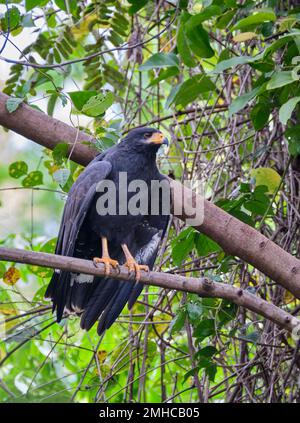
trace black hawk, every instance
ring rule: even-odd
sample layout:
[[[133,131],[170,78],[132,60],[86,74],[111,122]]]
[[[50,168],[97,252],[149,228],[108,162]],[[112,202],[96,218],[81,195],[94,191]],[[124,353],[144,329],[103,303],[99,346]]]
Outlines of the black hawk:
[[[92,260],[95,264],[104,263],[107,276],[101,277],[55,270],[44,297],[51,298],[58,322],[66,315],[70,313],[81,315],[81,328],[89,330],[99,318],[97,330],[99,335],[111,326],[127,303],[131,309],[144,286],[139,282],[141,270],[152,269],[158,252],[159,246],[168,224],[169,214],[162,211],[160,194],[158,212],[150,214],[152,181],[160,182],[167,179],[159,171],[156,164],[156,154],[161,144],[167,144],[167,140],[160,131],[148,127],[132,129],[119,143],[100,154],[87,166],[74,183],[68,195],[63,214],[56,247],[56,254]],[[127,188],[132,181],[141,180],[146,182],[148,203],[146,212],[132,213],[130,211],[119,213],[123,196],[128,204],[134,193],[130,192],[124,197],[120,182],[120,174],[126,174]],[[116,188],[116,213],[99,213],[99,200],[107,191],[99,192],[99,183],[111,181]],[[134,274],[136,282],[116,280],[109,276],[110,266],[116,267],[122,263]]]

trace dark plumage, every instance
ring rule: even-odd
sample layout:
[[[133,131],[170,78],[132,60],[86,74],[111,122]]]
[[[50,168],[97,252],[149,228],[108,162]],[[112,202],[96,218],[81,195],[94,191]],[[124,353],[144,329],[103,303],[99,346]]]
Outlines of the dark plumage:
[[[137,263],[153,268],[160,242],[163,236],[169,219],[168,215],[151,216],[151,214],[99,215],[96,209],[97,201],[102,194],[95,191],[99,181],[109,180],[115,183],[118,197],[118,184],[120,172],[127,172],[127,183],[137,179],[144,180],[149,188],[152,180],[161,181],[165,177],[159,173],[156,164],[156,154],[160,146],[166,141],[159,131],[149,128],[139,128],[133,130],[119,143],[96,157],[79,176],[70,191],[64,210],[56,247],[56,254],[77,257],[91,260],[96,256],[105,256],[105,244],[100,242],[107,239],[110,258],[97,260],[109,260],[113,266],[113,258],[121,264],[125,263],[124,249],[127,247]],[[64,271],[55,271],[46,292],[45,296],[51,299],[57,314],[57,321],[61,320],[65,312],[81,314],[81,328],[89,330],[99,318],[98,329],[99,335],[113,323],[127,303],[129,308],[134,304],[143,287],[141,283],[136,283],[116,280],[109,277],[95,277],[87,275],[72,274]],[[128,201],[136,192],[128,193]],[[126,265],[131,260],[127,258]],[[119,205],[117,200],[117,211]]]

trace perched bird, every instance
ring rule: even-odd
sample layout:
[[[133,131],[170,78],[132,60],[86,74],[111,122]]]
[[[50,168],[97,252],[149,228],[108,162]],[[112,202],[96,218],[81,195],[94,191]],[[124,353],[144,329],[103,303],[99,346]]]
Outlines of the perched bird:
[[[97,330],[99,335],[109,328],[119,315],[126,304],[131,308],[142,290],[143,286],[139,281],[141,270],[152,270],[161,240],[164,235],[169,219],[168,213],[162,213],[161,196],[159,198],[160,205],[156,214],[151,214],[150,206],[152,197],[151,184],[155,181],[161,181],[166,179],[159,171],[156,164],[156,154],[160,146],[169,143],[160,131],[146,127],[133,129],[119,143],[100,154],[87,166],[74,183],[68,195],[63,214],[56,247],[56,254],[92,260],[95,264],[104,263],[107,276],[101,277],[55,270],[45,294],[45,298],[51,298],[58,323],[67,313],[74,313],[81,316],[81,328],[89,330],[99,318]],[[133,181],[142,181],[147,189],[143,189],[141,200],[148,202],[145,212],[131,212],[128,206],[136,192],[125,192]],[[99,205],[108,191],[101,188],[107,181],[115,187],[116,210],[105,214]],[[110,266],[116,268],[120,264],[124,264],[130,272],[134,272],[136,282],[116,280],[109,276]],[[121,187],[121,178],[126,174],[126,186]],[[115,200],[107,196],[107,202]]]

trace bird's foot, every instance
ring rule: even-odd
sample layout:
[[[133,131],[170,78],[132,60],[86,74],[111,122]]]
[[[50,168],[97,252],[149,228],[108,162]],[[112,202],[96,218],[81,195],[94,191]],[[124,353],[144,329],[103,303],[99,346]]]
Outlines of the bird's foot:
[[[108,275],[110,274],[110,267],[116,269],[120,266],[119,265],[118,261],[114,260],[109,257],[104,257],[100,258],[98,257],[94,257],[93,260],[94,265],[97,266],[97,264],[102,263],[105,265],[105,274]]]
[[[134,272],[135,274],[135,278],[137,282],[140,280],[141,276],[141,270],[143,270],[147,272],[149,272],[149,267],[146,265],[140,265],[133,259],[128,259],[125,263],[124,265],[128,268],[129,272],[129,273]]]

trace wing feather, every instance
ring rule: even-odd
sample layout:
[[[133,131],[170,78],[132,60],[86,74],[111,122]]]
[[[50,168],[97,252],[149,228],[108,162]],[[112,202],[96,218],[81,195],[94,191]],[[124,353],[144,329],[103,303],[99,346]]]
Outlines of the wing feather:
[[[112,167],[109,162],[102,160],[98,157],[82,172],[73,185],[69,193],[67,201],[64,210],[60,228],[55,252],[60,255],[73,256],[78,235],[83,225],[85,218],[95,194],[98,182],[106,178],[109,174]],[[71,302],[72,287],[70,286],[71,276],[70,272],[60,271],[55,271],[50,282],[45,294],[45,298],[51,298],[53,303],[53,310],[57,309],[57,320],[61,321],[66,304]]]

